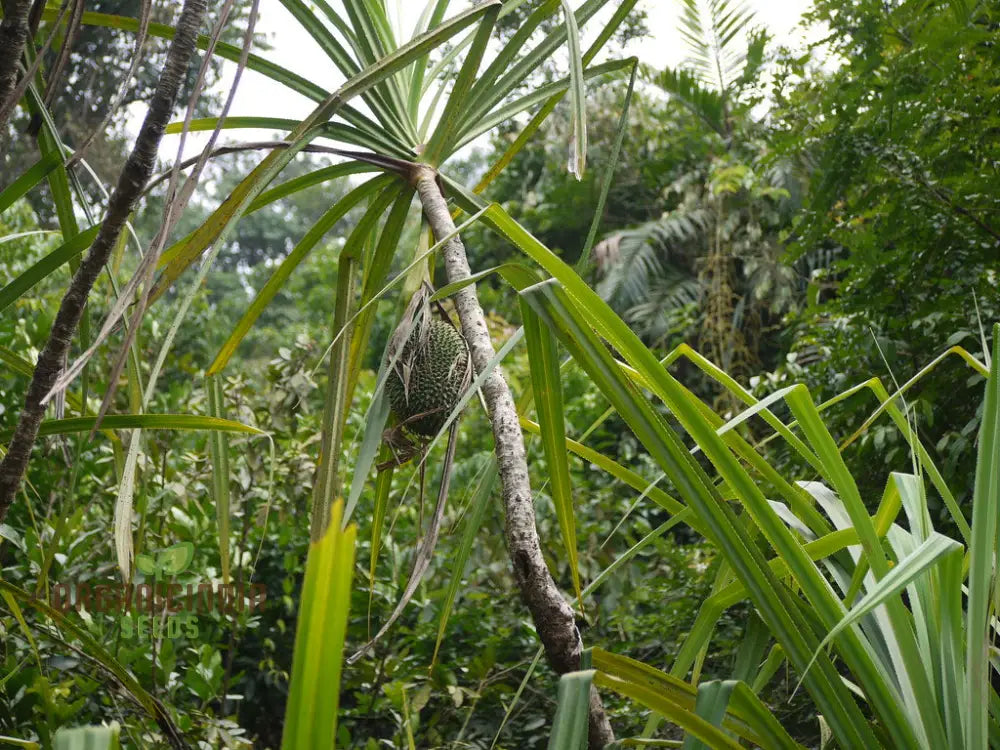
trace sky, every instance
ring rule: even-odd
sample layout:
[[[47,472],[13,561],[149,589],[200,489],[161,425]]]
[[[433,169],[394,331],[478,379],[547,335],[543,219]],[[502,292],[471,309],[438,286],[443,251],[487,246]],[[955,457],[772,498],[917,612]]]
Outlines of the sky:
[[[269,59],[329,89],[338,85],[343,79],[319,47],[277,0],[261,0],[257,29],[265,32],[272,47],[266,54]],[[679,0],[639,0],[647,12],[650,35],[633,43],[626,52],[655,67],[676,66],[684,61],[686,50],[678,28]],[[308,115],[316,103],[255,72],[245,70],[229,115],[259,115],[301,119]],[[796,28],[803,12],[808,8],[809,0],[750,0],[746,4],[755,11],[757,23],[767,27],[777,42],[797,48],[803,41],[802,31]],[[395,7],[402,18],[404,28],[411,28],[424,3],[420,0],[388,0],[389,8]],[[260,131],[224,131],[218,142],[268,139],[272,134]],[[203,146],[208,134],[190,134],[187,141],[185,156],[195,155]],[[178,145],[178,136],[166,136],[161,147],[161,157],[172,160]],[[232,81],[231,71],[217,84],[220,90],[227,91]],[[132,112],[136,132],[144,111]],[[455,2],[455,8],[464,7],[462,3]],[[229,72],[236,66],[227,64]]]

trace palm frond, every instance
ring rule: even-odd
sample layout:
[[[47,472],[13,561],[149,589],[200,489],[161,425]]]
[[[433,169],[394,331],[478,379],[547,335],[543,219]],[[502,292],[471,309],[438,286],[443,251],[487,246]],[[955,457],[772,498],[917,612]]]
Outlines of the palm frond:
[[[690,278],[695,276],[694,261],[698,254],[704,230],[708,221],[707,211],[702,207],[688,208],[683,206],[665,214],[659,219],[615,235],[616,254],[598,253],[602,260],[604,275],[597,288],[601,295],[622,311],[648,302],[653,280],[659,278],[673,278],[678,272]]]
[[[698,117],[715,132],[724,137],[726,133],[725,126],[725,109],[723,97],[720,93],[707,87],[701,83],[700,77],[693,71],[681,68],[666,68],[652,76],[653,82]]]
[[[682,0],[681,33],[689,48],[688,65],[702,85],[711,86],[724,95],[741,74],[748,59],[747,52],[737,41],[741,33],[745,31],[754,18],[754,13],[745,3],[732,0]],[[755,55],[762,56],[763,46],[758,50],[752,50]]]

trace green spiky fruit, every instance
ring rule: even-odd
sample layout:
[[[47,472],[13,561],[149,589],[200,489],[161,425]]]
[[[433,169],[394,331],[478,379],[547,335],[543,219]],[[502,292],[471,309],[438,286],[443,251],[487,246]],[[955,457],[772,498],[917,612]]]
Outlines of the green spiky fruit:
[[[423,326],[416,325],[386,381],[386,391],[392,410],[399,422],[416,434],[428,437],[435,435],[444,424],[458,400],[467,381],[469,368],[469,354],[462,335],[449,323],[435,319]]]

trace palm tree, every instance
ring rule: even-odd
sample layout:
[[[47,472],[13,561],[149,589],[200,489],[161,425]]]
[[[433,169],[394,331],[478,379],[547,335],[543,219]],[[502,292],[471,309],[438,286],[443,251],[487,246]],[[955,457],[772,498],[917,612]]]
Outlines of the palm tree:
[[[602,295],[651,341],[661,344],[675,339],[693,339],[706,354],[734,376],[747,378],[760,368],[759,345],[766,318],[771,323],[791,307],[800,281],[793,269],[781,264],[779,235],[796,207],[790,199],[796,177],[789,165],[769,162],[763,130],[754,120],[748,103],[740,98],[762,66],[766,36],[750,32],[754,14],[743,4],[711,0],[681,0],[681,28],[690,56],[682,69],[646,70],[646,76],[678,105],[667,122],[683,122],[682,112],[693,115],[705,133],[700,152],[683,164],[665,196],[671,207],[659,218],[609,236],[599,248]]]

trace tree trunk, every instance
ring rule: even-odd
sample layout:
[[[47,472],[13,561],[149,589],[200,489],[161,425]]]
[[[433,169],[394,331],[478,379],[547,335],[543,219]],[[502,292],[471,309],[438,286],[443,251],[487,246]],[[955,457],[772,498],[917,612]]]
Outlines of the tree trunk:
[[[31,0],[12,0],[4,4],[4,16],[0,26],[0,111],[2,111],[7,100],[16,85],[19,64],[29,32],[29,17]],[[5,133],[7,122],[0,122],[0,133]]]
[[[0,465],[0,523],[4,519],[22,481],[45,409],[43,402],[58,377],[83,313],[89,294],[115,245],[136,202],[152,174],[163,133],[172,113],[196,46],[196,41],[205,14],[207,0],[185,0],[174,37],[169,47],[166,61],[135,144],[122,171],[96,238],[77,270],[62,300],[47,342],[38,359],[22,410],[6,455]]]
[[[552,666],[560,674],[579,669],[583,642],[576,626],[573,611],[556,586],[542,555],[537,532],[523,437],[513,397],[500,368],[496,368],[483,384],[482,389],[492,425],[506,518],[506,542],[519,589],[532,615],[536,629]],[[476,372],[484,371],[495,353],[474,285],[468,285],[452,295]],[[454,232],[456,228],[438,184],[436,174],[431,168],[420,166],[412,177],[426,216],[436,237],[440,238]],[[595,750],[613,741],[614,737],[596,689],[592,688],[589,730],[589,747]],[[448,281],[454,283],[472,276],[461,238],[454,236],[442,249]]]

